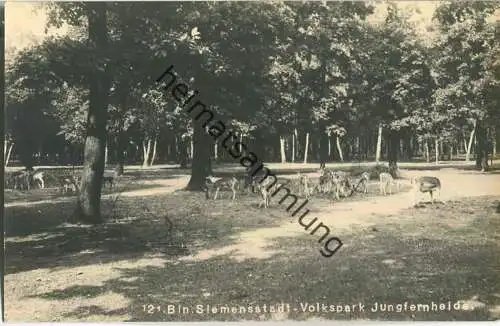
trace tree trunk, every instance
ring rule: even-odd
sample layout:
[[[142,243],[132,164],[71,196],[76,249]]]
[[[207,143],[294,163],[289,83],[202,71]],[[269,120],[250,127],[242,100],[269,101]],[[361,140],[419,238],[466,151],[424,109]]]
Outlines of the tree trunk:
[[[107,167],[108,163],[108,145],[106,142],[105,149],[105,168]]]
[[[294,163],[295,161],[295,133],[292,133],[292,153],[291,162]]]
[[[115,168],[115,172],[117,176],[119,176],[123,175],[124,171],[124,151],[125,149],[123,135],[119,134],[117,138],[116,149],[116,155],[117,165]]]
[[[280,149],[281,163],[286,163],[286,159],[285,144],[285,140],[283,136],[281,136],[279,137],[280,145]]]
[[[470,156],[472,147],[473,139],[474,141],[474,135],[476,131],[477,125],[477,120],[474,120],[474,127],[470,135],[469,142],[466,153],[466,161],[468,161],[470,160]]]
[[[218,142],[216,142],[218,141],[214,142],[214,156],[215,160],[218,160]]]
[[[468,145],[466,140],[467,139],[463,138],[464,152],[465,153],[467,153],[468,149]]]
[[[439,141],[437,137],[435,140],[435,164],[438,165],[439,163],[439,152],[440,154],[439,147]]]
[[[391,172],[397,170],[397,162],[398,160],[400,143],[399,138],[399,134],[395,131],[390,130],[388,134],[388,155],[389,169]]]
[[[494,127],[492,127],[492,158],[495,159],[497,154],[497,139],[496,128]]]
[[[205,132],[205,128],[202,126],[202,122],[193,119],[193,125],[194,129],[193,136],[193,156],[191,170],[191,177],[185,190],[198,191],[203,191],[206,177],[211,173],[210,167],[210,144],[208,140],[209,135]]]
[[[194,156],[194,139],[193,141],[194,136],[194,134],[190,141],[190,160],[193,160]]]
[[[12,150],[14,146],[14,142],[11,142],[9,146],[8,151],[6,153],[5,164],[3,165],[7,166],[9,162],[11,156]]]
[[[309,140],[310,142],[309,135],[310,137],[309,133],[306,133],[306,136],[304,150],[304,159],[303,163],[306,164],[307,164],[308,156]]]
[[[340,142],[340,137],[338,136],[336,136],[336,145],[339,155],[341,161],[343,162],[344,160],[344,158]]]
[[[150,155],[151,147],[151,139],[148,139],[146,144],[143,140],[143,162],[142,167],[147,167],[148,165]]]
[[[488,170],[488,142],[487,131],[484,125],[484,122],[481,121],[476,123],[476,138],[477,142],[476,147],[476,167],[480,169],[483,173]]]
[[[240,140],[239,149],[240,153],[243,152],[243,133],[240,133],[240,137],[239,142]]]
[[[328,158],[331,158],[331,138],[332,137],[328,136]]]
[[[82,222],[97,223],[103,222],[100,212],[100,205],[102,181],[104,170],[104,156],[106,137],[106,129],[108,98],[110,83],[106,65],[108,36],[106,10],[107,3],[103,2],[93,2],[86,4],[89,9],[88,14],[88,31],[89,47],[98,58],[94,71],[90,76],[89,94],[89,109],[87,117],[87,132],[84,150],[84,160],[81,187],[78,199],[77,210],[77,215]]]
[[[157,150],[157,137],[155,137],[153,144],[153,150],[150,163],[150,164],[148,165],[153,166],[154,162],[156,158]]]
[[[378,131],[377,141],[376,148],[376,163],[379,163],[381,157],[382,133],[382,124],[379,124]]]
[[[430,163],[430,152],[428,139],[426,139],[425,142],[425,154],[426,162]]]

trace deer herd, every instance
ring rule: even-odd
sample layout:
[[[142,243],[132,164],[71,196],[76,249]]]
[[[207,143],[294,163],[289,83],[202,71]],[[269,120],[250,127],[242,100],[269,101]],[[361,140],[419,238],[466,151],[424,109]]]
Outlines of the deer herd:
[[[210,176],[206,178],[205,184],[206,198],[211,199],[211,193],[215,191],[214,200],[216,200],[221,190],[229,190],[232,194],[231,199],[235,200],[238,192],[244,189],[252,193],[258,192],[261,197],[261,201],[258,206],[268,208],[270,203],[270,199],[279,188],[283,186],[289,187],[298,190],[296,194],[304,196],[307,200],[316,194],[323,194],[330,198],[331,201],[338,200],[342,197],[350,197],[356,192],[367,194],[370,180],[370,172],[364,172],[360,175],[356,177],[351,176],[348,172],[331,170],[326,168],[322,168],[318,171],[319,177],[313,178],[299,172],[294,180],[282,178],[273,179],[259,174],[240,179],[234,176],[230,177],[218,177]],[[441,182],[437,177],[427,176],[420,177],[410,177],[410,184],[413,190],[413,204],[417,205],[417,193],[429,193],[433,203],[434,201],[434,193],[439,195],[441,187]],[[399,192],[401,179],[396,179],[389,173],[383,172],[379,174],[379,188],[380,194],[384,196],[392,194],[393,186],[395,186],[397,192]]]
[[[68,193],[76,194],[80,188],[81,177],[77,174],[75,172],[68,174],[56,176],[48,171],[34,170],[23,170],[14,173],[5,178],[5,182],[6,188],[10,188],[14,190],[25,190],[29,191],[33,188],[37,187],[40,189],[46,189],[46,180],[48,176],[53,179],[57,179],[55,183],[59,192],[63,194],[70,194]],[[111,189],[115,184],[115,176],[103,176],[102,184],[105,188],[107,184]]]
[[[213,200],[217,199],[221,190],[228,190],[232,192],[232,200],[236,199],[237,193],[245,189],[250,193],[258,192],[261,198],[259,207],[269,207],[271,197],[279,191],[280,187],[287,187],[287,189],[297,190],[296,194],[309,199],[314,195],[321,194],[328,197],[331,201],[338,200],[342,197],[350,197],[356,192],[367,194],[370,180],[370,173],[364,172],[358,176],[351,176],[348,172],[331,170],[323,167],[317,173],[317,177],[314,178],[299,172],[294,179],[270,177],[261,170],[254,175],[239,179],[234,176],[230,177],[218,177],[210,176],[206,178],[204,187],[207,199],[211,198],[214,191]],[[24,170],[12,174],[6,178],[6,186],[16,190],[29,190],[36,185],[43,190],[46,185],[45,178],[49,175],[48,171],[34,170]],[[441,182],[439,178],[431,176],[409,177],[413,193],[413,204],[417,205],[417,193],[429,193],[432,202],[435,201],[434,194],[439,196],[441,188]],[[56,178],[59,191],[63,193],[78,193],[81,179],[74,173],[69,175],[57,176],[51,176]],[[382,172],[379,176],[379,193],[384,196],[392,194],[393,185],[399,193],[401,179],[395,179],[390,173]],[[108,184],[111,189],[115,184],[115,176],[103,176],[103,188]]]

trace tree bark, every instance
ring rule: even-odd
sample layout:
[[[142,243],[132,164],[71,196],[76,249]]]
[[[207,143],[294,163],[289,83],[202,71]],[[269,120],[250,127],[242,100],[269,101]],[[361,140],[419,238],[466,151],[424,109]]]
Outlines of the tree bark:
[[[77,216],[82,222],[95,223],[102,223],[102,218],[100,211],[100,205],[102,181],[104,170],[104,156],[106,137],[106,128],[108,97],[110,83],[105,60],[107,57],[107,45],[108,41],[106,9],[107,3],[103,2],[90,2],[86,4],[88,10],[88,32],[89,46],[94,52],[98,59],[94,71],[90,76],[89,94],[89,111],[87,117],[87,132],[84,150],[84,162],[80,192],[78,197],[77,212]]]
[[[379,163],[381,157],[382,133],[382,124],[379,124],[378,128],[378,132],[376,148],[376,163]]]
[[[11,142],[9,145],[8,151],[6,153],[5,164],[3,165],[7,166],[10,160],[11,155],[13,147],[14,147],[14,142]]]
[[[439,163],[439,152],[440,154],[439,147],[439,141],[437,137],[435,140],[435,164],[438,165]]]
[[[210,154],[210,143],[208,137],[213,137],[205,132],[205,128],[202,126],[202,122],[193,119],[193,156],[191,170],[191,177],[186,189],[192,191],[203,191],[206,177],[211,173]]]
[[[148,165],[153,166],[154,162],[156,158],[157,150],[157,144],[158,140],[156,136],[153,143],[153,150],[150,163],[150,164]]]
[[[425,154],[426,162],[430,163],[430,152],[428,139],[426,139],[425,142]]]
[[[495,159],[497,154],[497,139],[496,128],[494,127],[492,127],[492,158]]]
[[[343,163],[344,159],[344,158],[340,142],[340,137],[338,136],[336,136],[336,144],[337,150],[339,154],[340,159]]]
[[[218,142],[214,142],[214,156],[215,160],[218,160]]]
[[[147,167],[148,165],[150,155],[151,147],[151,139],[148,138],[146,144],[143,140],[143,162],[142,167]]]
[[[332,157],[331,156],[331,138],[332,137],[328,136],[328,158]]]
[[[106,142],[105,149],[105,167],[107,167],[108,163],[108,145]]]
[[[306,136],[304,150],[304,159],[303,163],[307,165],[309,144],[310,138],[310,134],[308,133],[306,133]]]
[[[283,136],[279,136],[280,146],[280,151],[281,163],[286,163],[286,159],[285,144],[285,140]]]
[[[295,133],[292,133],[292,151],[291,162],[294,163],[295,161]]]
[[[483,121],[481,121],[476,123],[476,138],[477,142],[476,147],[476,167],[480,169],[484,172],[489,169],[488,162],[488,143],[487,130],[485,126]]]
[[[399,135],[396,131],[389,131],[388,134],[388,154],[389,170],[392,171],[396,171],[397,169],[397,164],[399,153],[400,146]]]
[[[194,139],[193,141],[194,136],[194,134],[190,141],[190,160],[193,160],[194,158]]]
[[[472,131],[470,135],[469,142],[466,153],[466,161],[468,161],[470,160],[470,156],[475,133],[477,128],[477,120],[474,120],[474,126]]]

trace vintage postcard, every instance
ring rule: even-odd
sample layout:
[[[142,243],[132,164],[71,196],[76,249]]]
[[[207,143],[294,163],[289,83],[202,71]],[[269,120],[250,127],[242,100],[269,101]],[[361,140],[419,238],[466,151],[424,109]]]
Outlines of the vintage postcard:
[[[4,319],[8,322],[237,321],[492,321],[500,318],[500,160],[497,154],[500,126],[500,1],[351,1],[63,2],[32,2],[7,2],[4,6],[4,210],[3,219],[5,260],[3,278]]]

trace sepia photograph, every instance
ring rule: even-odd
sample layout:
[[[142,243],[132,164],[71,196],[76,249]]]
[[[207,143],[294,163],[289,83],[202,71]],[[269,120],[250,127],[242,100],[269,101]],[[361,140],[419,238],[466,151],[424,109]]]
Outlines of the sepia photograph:
[[[6,322],[92,322],[305,321],[494,321],[500,318],[500,159],[497,153],[500,130],[500,1],[391,1],[310,1],[6,2],[2,4],[4,137],[3,156],[3,317]]]

